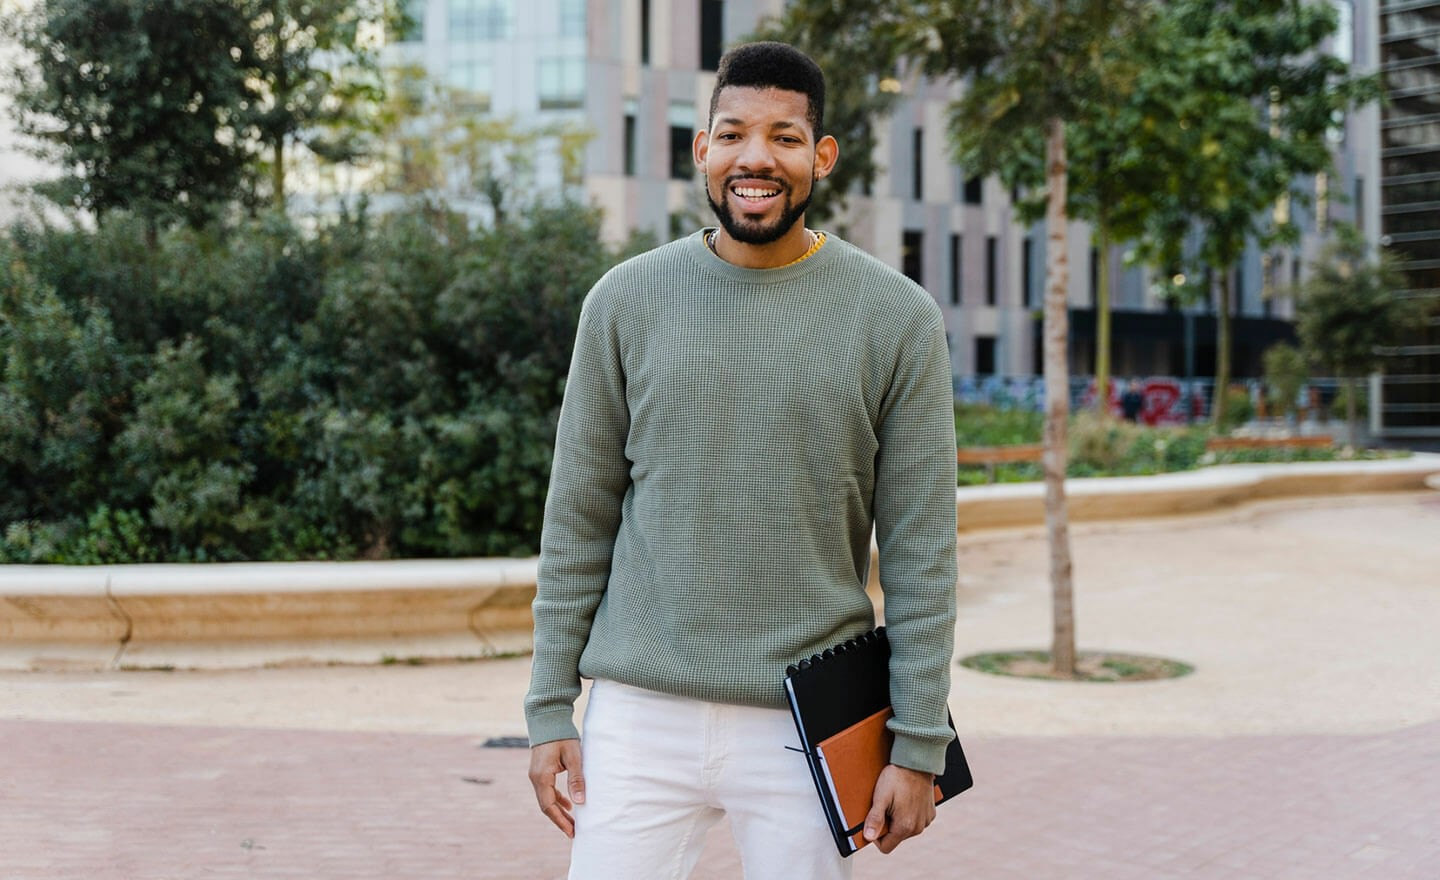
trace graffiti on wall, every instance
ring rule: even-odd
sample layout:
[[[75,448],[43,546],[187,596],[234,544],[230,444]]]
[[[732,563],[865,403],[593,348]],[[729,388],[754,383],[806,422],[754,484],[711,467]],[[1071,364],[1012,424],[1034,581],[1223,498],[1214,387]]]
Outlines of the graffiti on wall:
[[[1107,403],[1109,411],[1118,418],[1125,416],[1125,393],[1134,385],[1141,395],[1135,421],[1151,426],[1174,426],[1207,418],[1210,382],[1186,381],[1168,377],[1151,377],[1139,379],[1111,381]],[[955,397],[958,403],[1009,409],[1015,408],[1039,411],[1044,408],[1044,383],[1042,377],[956,376],[954,382]],[[1091,377],[1073,377],[1070,384],[1071,409],[1090,408],[1096,398],[1096,383]]]

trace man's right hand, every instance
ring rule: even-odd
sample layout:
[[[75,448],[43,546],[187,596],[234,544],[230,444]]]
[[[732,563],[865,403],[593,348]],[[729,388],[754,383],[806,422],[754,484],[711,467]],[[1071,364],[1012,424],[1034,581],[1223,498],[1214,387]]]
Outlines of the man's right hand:
[[[579,739],[566,739],[545,743],[532,747],[529,774],[541,811],[568,837],[574,838],[574,818],[571,812],[575,804],[584,804],[585,796],[581,746]],[[557,775],[562,772],[566,773],[569,796],[557,788]]]

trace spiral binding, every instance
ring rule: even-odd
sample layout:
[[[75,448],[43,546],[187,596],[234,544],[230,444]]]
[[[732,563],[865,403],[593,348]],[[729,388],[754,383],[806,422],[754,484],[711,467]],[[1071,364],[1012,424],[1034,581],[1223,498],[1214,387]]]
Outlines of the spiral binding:
[[[847,640],[841,644],[818,653],[807,659],[803,659],[787,667],[787,675],[795,675],[825,661],[830,660],[851,650],[856,650],[862,646],[886,639],[884,626],[880,626],[864,634]]]

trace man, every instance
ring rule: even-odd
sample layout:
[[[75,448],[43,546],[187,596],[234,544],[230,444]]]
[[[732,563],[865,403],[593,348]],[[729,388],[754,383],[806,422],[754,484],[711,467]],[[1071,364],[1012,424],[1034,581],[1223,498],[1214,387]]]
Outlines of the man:
[[[874,611],[865,591],[874,528],[891,646],[894,750],[879,781],[864,833],[884,853],[923,830],[935,816],[932,786],[950,736],[946,710],[955,608],[955,441],[949,358],[939,307],[920,287],[837,237],[805,228],[804,215],[815,184],[834,168],[839,146],[823,130],[824,79],[814,61],[787,45],[763,42],[735,48],[720,62],[707,131],[698,132],[692,149],[719,224],[616,266],[595,285],[584,305],[558,431],[534,606],[536,646],[526,710],[532,748],[531,777],[542,812],[573,840],[571,878],[684,878],[698,859],[706,827],[728,812],[748,880],[850,877],[830,837],[784,701],[785,666],[872,628]],[[581,677],[593,679],[581,744],[572,715]]]
[[[1131,422],[1137,422],[1145,406],[1145,395],[1138,380],[1131,380],[1121,398],[1122,419]]]

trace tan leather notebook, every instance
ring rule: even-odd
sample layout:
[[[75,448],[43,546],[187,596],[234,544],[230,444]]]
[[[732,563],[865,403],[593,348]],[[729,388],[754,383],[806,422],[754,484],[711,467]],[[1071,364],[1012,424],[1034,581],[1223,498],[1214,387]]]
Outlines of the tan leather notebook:
[[[817,744],[821,767],[832,797],[840,812],[842,823],[856,851],[868,843],[863,836],[863,825],[871,807],[878,776],[889,762],[894,737],[885,724],[894,715],[891,708],[887,707]],[[936,804],[940,802],[942,794],[938,784],[935,789]]]

